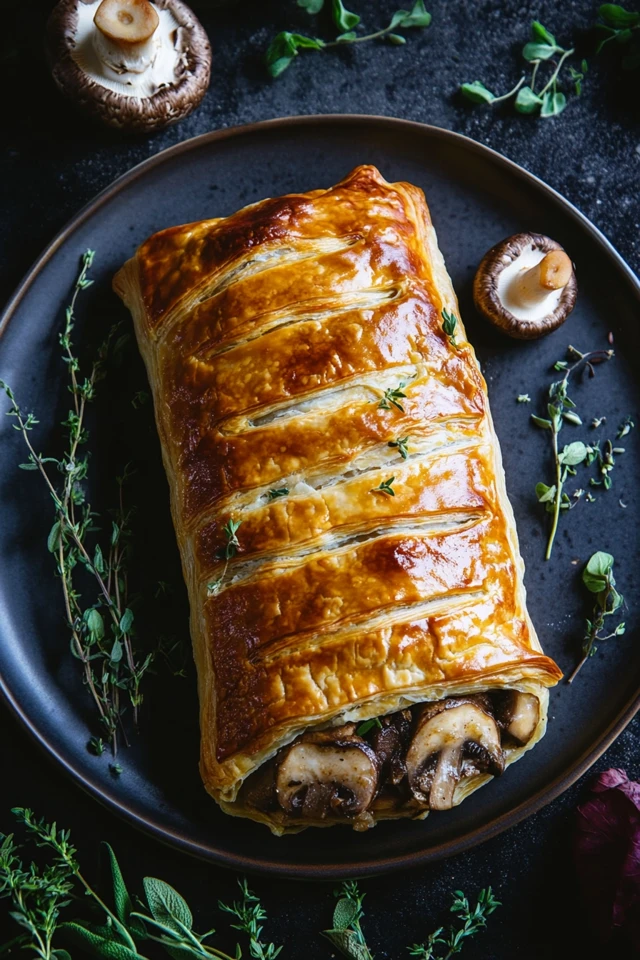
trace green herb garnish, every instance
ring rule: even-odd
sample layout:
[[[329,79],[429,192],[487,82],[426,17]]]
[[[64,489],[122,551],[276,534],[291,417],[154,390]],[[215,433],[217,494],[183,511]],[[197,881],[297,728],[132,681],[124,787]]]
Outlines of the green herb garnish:
[[[480,891],[476,905],[472,908],[467,898],[462,891],[455,891],[454,901],[450,909],[455,914],[458,921],[462,923],[462,927],[451,926],[447,929],[442,927],[433,932],[425,943],[415,945],[409,949],[410,956],[425,960],[446,960],[461,952],[465,940],[486,929],[487,919],[501,904],[493,895],[491,887]]]
[[[368,732],[374,728],[382,728],[382,724],[379,718],[375,717],[365,721],[357,727],[356,732],[357,735],[362,737],[366,735]]]
[[[289,489],[285,487],[281,488],[269,490],[267,495],[269,500],[271,501],[289,494]]]
[[[600,53],[605,46],[613,40],[619,48],[624,49],[625,53],[622,62],[623,69],[630,70],[640,68],[640,51],[639,47],[640,33],[640,12],[630,11],[620,5],[608,3],[600,6],[598,12],[600,20],[595,26],[601,36],[596,52]]]
[[[405,460],[409,457],[407,446],[409,439],[409,435],[402,438],[398,438],[397,440],[388,442],[388,447],[393,448],[397,448],[402,458]]]
[[[378,404],[378,407],[384,409],[391,409],[391,405],[404,413],[404,408],[400,402],[400,399],[404,399],[408,396],[403,391],[407,384],[405,381],[401,381],[398,388],[390,388],[384,391],[383,397]]]
[[[554,365],[555,370],[564,372],[564,377],[550,385],[547,409],[548,419],[534,415],[531,418],[534,424],[551,432],[555,469],[555,483],[548,485],[544,483],[536,484],[536,495],[539,502],[545,504],[547,511],[551,513],[553,518],[545,556],[546,560],[550,559],[561,510],[570,510],[574,504],[563,490],[564,483],[569,475],[575,475],[575,466],[583,462],[590,463],[597,454],[597,446],[587,445],[579,441],[567,445],[560,451],[558,445],[558,436],[565,422],[578,423],[582,422],[575,412],[575,405],[568,395],[568,386],[570,375],[583,367],[587,368],[591,376],[595,374],[594,365],[611,359],[614,355],[613,350],[602,350],[583,353],[571,346],[567,350],[572,361],[557,361]]]
[[[565,109],[567,103],[565,94],[558,89],[559,76],[565,60],[575,52],[573,48],[565,49],[558,44],[556,38],[538,20],[531,23],[531,40],[523,47],[522,56],[532,66],[529,83],[525,85],[526,76],[522,76],[516,85],[507,93],[499,96],[494,94],[480,81],[462,84],[459,89],[464,97],[475,104],[493,104],[511,99],[515,96],[514,105],[516,111],[525,114],[538,114],[542,119],[558,115]],[[569,66],[570,77],[573,82],[576,95],[580,96],[582,83],[588,68],[586,61],[582,59],[580,71]],[[544,85],[536,92],[536,80],[540,65],[549,63],[555,67]]]
[[[370,492],[381,493],[391,496],[395,496],[395,493],[392,487],[392,483],[395,481],[395,477],[392,476],[386,480],[380,483],[380,484],[377,488],[373,488]]]
[[[80,952],[120,960],[146,960],[144,943],[150,941],[160,944],[171,958],[185,960],[210,957],[219,960],[237,960],[244,955],[238,943],[233,957],[207,942],[215,930],[200,934],[193,929],[192,912],[186,900],[169,884],[157,878],[145,877],[143,881],[143,897],[133,899],[129,893],[114,851],[108,844],[104,844],[109,858],[112,889],[111,897],[103,899],[90,885],[81,872],[69,831],[36,819],[30,810],[16,807],[13,812],[40,849],[52,851],[52,861],[41,868],[34,863],[25,868],[13,835],[3,836],[0,848],[0,895],[11,899],[11,916],[26,932],[7,946],[30,950],[41,960],[71,960],[68,951],[52,944],[56,934],[75,945]],[[258,960],[275,960],[281,948],[261,940],[266,914],[257,897],[249,890],[246,881],[239,881],[242,898],[229,906],[219,902],[219,910],[238,918],[232,927],[246,935],[249,956]],[[100,925],[80,919],[69,922],[59,922],[60,912],[74,902],[80,904],[80,894],[84,894],[103,921]]]
[[[597,652],[597,643],[624,634],[625,630],[624,622],[619,623],[612,633],[603,635],[599,632],[604,628],[605,618],[616,613],[624,603],[623,598],[616,590],[613,572],[614,559],[612,555],[599,551],[591,556],[582,574],[582,582],[589,592],[596,594],[596,602],[591,619],[586,619],[586,631],[582,645],[583,656],[566,682],[571,683],[587,660]]]
[[[527,403],[531,402],[531,397],[527,394],[521,394],[517,396],[517,402],[520,403]]]
[[[287,69],[301,49],[320,50],[379,39],[388,39],[393,45],[404,45],[406,41],[405,37],[395,31],[429,26],[432,16],[426,11],[423,0],[415,0],[411,11],[399,10],[394,13],[388,25],[383,29],[364,35],[358,35],[355,30],[361,19],[358,15],[347,10],[341,0],[332,0],[332,17],[335,28],[340,31],[334,40],[328,41],[287,31],[280,32],[273,40],[266,53],[266,66],[272,77],[278,77]],[[304,0],[300,4],[310,13],[314,14],[320,11],[323,5],[319,0]]]
[[[447,336],[451,345],[455,347],[457,346],[457,337],[455,332],[457,327],[458,319],[456,315],[445,308],[443,308],[441,313],[443,320],[442,328],[444,332]]]
[[[214,581],[207,583],[207,597],[215,596],[220,590],[225,578],[230,560],[236,555],[240,545],[237,536],[237,532],[242,522],[230,518],[223,528],[223,532],[225,537],[225,544],[220,549],[217,554],[217,559],[226,561],[219,577]]]
[[[7,415],[15,418],[14,428],[20,432],[28,451],[28,462],[19,465],[22,470],[39,472],[53,501],[55,520],[47,538],[48,551],[52,554],[61,583],[66,617],[71,635],[71,653],[81,663],[85,683],[94,701],[114,755],[117,750],[118,729],[122,729],[122,715],[128,700],[136,724],[142,699],[140,684],[154,655],[139,656],[135,646],[134,615],[129,605],[127,565],[129,559],[132,511],[124,506],[124,489],[131,475],[128,466],[117,479],[119,491],[108,540],[99,542],[96,536],[100,531],[99,517],[86,500],[84,484],[88,476],[90,457],[82,452],[90,437],[85,422],[87,404],[94,400],[98,383],[105,377],[105,369],[117,328],[113,327],[83,378],[72,337],[78,295],[94,283],[87,275],[94,261],[94,251],[89,250],[84,254],[59,338],[63,360],[68,372],[72,407],[63,423],[67,445],[57,457],[46,457],[36,451],[31,439],[32,432],[38,421],[33,413],[25,414],[8,384],[0,379],[0,387],[11,401]],[[81,570],[88,572],[90,586],[77,574]]]

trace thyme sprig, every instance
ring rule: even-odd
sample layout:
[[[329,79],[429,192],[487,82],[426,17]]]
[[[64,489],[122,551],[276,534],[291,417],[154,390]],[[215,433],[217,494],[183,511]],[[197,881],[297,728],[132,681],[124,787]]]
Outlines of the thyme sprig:
[[[380,483],[378,487],[372,488],[371,492],[377,493],[381,493],[390,496],[395,496],[395,492],[393,489],[392,485],[396,478],[392,476],[385,480]]]
[[[582,644],[582,657],[566,682],[572,683],[585,662],[597,652],[597,643],[625,634],[625,622],[620,622],[613,631],[605,635],[601,633],[604,627],[606,617],[614,614],[623,606],[624,599],[616,589],[613,571],[614,559],[612,555],[599,550],[591,556],[583,571],[582,582],[590,593],[596,594],[596,601],[591,618],[586,620],[586,630]]]
[[[382,398],[378,404],[378,408],[390,410],[392,406],[404,413],[404,408],[400,401],[402,399],[406,399],[407,395],[403,391],[407,385],[407,381],[401,381],[397,388],[389,388],[385,390]]]
[[[558,436],[565,422],[578,424],[582,422],[575,412],[575,404],[568,395],[568,386],[571,375],[584,368],[588,369],[590,376],[595,374],[595,365],[610,360],[614,355],[614,350],[599,350],[583,353],[572,346],[568,346],[568,360],[554,363],[554,370],[564,372],[564,376],[558,381],[553,382],[549,388],[547,409],[548,419],[534,415],[530,418],[536,426],[550,431],[555,469],[555,482],[550,485],[539,482],[536,486],[536,495],[539,502],[545,504],[546,508],[552,515],[552,522],[545,555],[545,559],[550,559],[561,510],[571,509],[572,505],[570,499],[563,489],[568,476],[575,474],[575,466],[585,461],[589,462],[596,448],[578,441],[567,445],[560,451],[558,443]]]
[[[485,929],[488,917],[500,906],[490,887],[481,891],[473,908],[462,891],[456,891],[451,911],[462,926],[452,924],[446,929],[441,927],[434,931],[424,943],[407,948],[410,956],[426,960],[448,960],[462,951],[465,941]],[[342,884],[335,892],[338,901],[334,911],[332,928],[322,932],[341,953],[351,960],[373,960],[373,956],[364,936],[361,923],[364,913],[363,905],[364,897],[354,880]]]
[[[335,47],[366,42],[381,39],[385,39],[395,45],[404,45],[407,38],[395,31],[421,27],[428,27],[431,21],[431,16],[425,8],[423,0],[415,0],[410,11],[402,9],[395,12],[386,27],[364,35],[358,35],[355,29],[361,22],[360,16],[346,9],[342,0],[332,0],[332,18],[335,28],[340,32],[333,41],[325,41],[317,37],[309,37],[301,34],[284,31],[278,34],[268,47],[265,60],[267,68],[272,77],[278,77],[287,69],[301,49],[324,50]],[[305,7],[310,14],[319,13],[324,4],[321,0],[304,0],[299,5]]]
[[[443,332],[447,335],[449,342],[452,346],[457,347],[457,337],[456,330],[458,319],[456,315],[445,308],[443,308],[441,312],[443,323]]]
[[[68,371],[72,407],[62,424],[66,435],[66,447],[58,457],[46,457],[36,451],[31,438],[33,429],[39,422],[33,413],[24,413],[9,385],[0,379],[0,387],[11,401],[7,416],[15,418],[14,428],[21,433],[28,452],[27,462],[19,465],[22,470],[39,472],[54,503],[55,520],[47,539],[48,549],[55,559],[56,571],[61,581],[66,618],[71,634],[70,652],[82,665],[83,679],[96,705],[102,725],[116,755],[119,729],[127,741],[121,717],[127,701],[132,708],[135,724],[142,701],[141,682],[152,661],[152,654],[140,658],[134,646],[133,612],[129,604],[127,567],[130,545],[131,510],[125,507],[124,488],[131,474],[127,468],[117,480],[119,493],[106,548],[95,535],[100,532],[98,515],[87,501],[84,486],[89,470],[89,455],[81,452],[90,438],[86,423],[87,405],[95,399],[97,385],[105,376],[105,366],[117,328],[113,327],[98,350],[87,375],[83,377],[73,338],[78,296],[94,282],[87,276],[94,260],[94,251],[88,249],[84,254],[59,338],[63,359]],[[87,600],[88,588],[81,589],[77,574],[82,568],[90,574],[90,582],[98,594]]]
[[[532,69],[529,83],[525,84],[525,74],[508,93],[498,96],[493,93],[481,82],[463,83],[460,87],[461,94],[474,104],[490,105],[508,100],[515,96],[514,106],[517,111],[523,114],[538,114],[542,119],[559,115],[566,108],[567,102],[565,93],[558,89],[559,77],[565,61],[576,51],[572,48],[564,48],[559,45],[555,37],[538,20],[531,23],[531,40],[522,48],[522,55]],[[577,97],[581,92],[581,86],[588,69],[587,63],[583,58],[579,70],[569,66],[569,74]],[[545,84],[536,93],[536,82],[539,70],[542,64],[551,64],[553,69]]]
[[[393,441],[388,441],[388,447],[397,449],[401,456],[404,460],[408,459],[409,455],[408,448],[409,435],[406,436]]]
[[[207,596],[209,597],[217,595],[224,581],[230,560],[236,555],[240,545],[239,541],[237,537],[237,532],[242,522],[230,518],[223,528],[223,532],[225,537],[225,545],[218,551],[217,558],[225,561],[224,566],[220,575],[215,581],[212,581],[207,584]]]
[[[491,887],[480,891],[475,907],[471,907],[468,899],[462,891],[455,891],[454,900],[450,910],[462,924],[462,928],[451,925],[447,930],[442,927],[433,932],[423,944],[417,944],[408,949],[410,956],[419,958],[419,960],[435,960],[439,957],[446,960],[462,952],[464,941],[485,929],[487,924],[487,919],[501,904],[493,895]],[[440,947],[444,948],[447,952],[440,952]]]
[[[160,944],[171,958],[215,958],[219,960],[240,960],[243,951],[238,943],[233,957],[206,941],[216,932],[212,928],[201,935],[194,930],[192,913],[185,899],[165,881],[150,876],[143,879],[144,898],[139,899],[135,909],[114,851],[105,843],[109,859],[112,885],[111,907],[92,887],[81,872],[69,831],[35,818],[31,810],[16,807],[13,812],[37,846],[53,852],[53,860],[40,870],[34,863],[27,869],[20,858],[20,849],[12,835],[2,837],[0,849],[0,897],[11,898],[13,919],[28,932],[14,944],[35,953],[42,960],[70,960],[69,952],[52,944],[56,933],[88,953],[118,960],[147,960],[141,945],[145,940]],[[258,899],[248,888],[246,881],[240,881],[241,898],[230,906],[220,903],[219,909],[237,917],[239,922],[232,927],[246,934],[250,956],[259,960],[275,960],[281,948],[261,940],[265,912]],[[81,920],[59,923],[60,911],[71,904],[73,892],[83,892],[102,918],[103,924]]]

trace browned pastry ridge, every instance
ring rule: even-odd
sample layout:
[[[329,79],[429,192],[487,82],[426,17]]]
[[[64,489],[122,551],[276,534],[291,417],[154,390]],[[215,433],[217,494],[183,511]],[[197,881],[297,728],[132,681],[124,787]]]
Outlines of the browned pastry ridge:
[[[227,811],[267,822],[277,833],[305,826],[294,815],[251,808],[239,791],[245,779],[303,733],[395,713],[422,702],[515,689],[538,698],[537,725],[527,744],[504,750],[508,765],[545,734],[548,688],[562,676],[556,664],[544,655],[526,609],[522,561],[484,381],[460,320],[452,343],[443,330],[442,309],[460,314],[422,192],[408,183],[388,184],[373,166],[360,166],[333,188],[261,201],[230,216],[163,230],[146,241],[116,275],[114,287],[130,309],[152,389],[175,526],[190,598],[192,636],[199,683],[202,775],[206,788]],[[455,803],[490,777],[484,773],[462,779],[456,786]],[[372,817],[426,815],[414,805]],[[336,805],[317,822],[345,822]]]

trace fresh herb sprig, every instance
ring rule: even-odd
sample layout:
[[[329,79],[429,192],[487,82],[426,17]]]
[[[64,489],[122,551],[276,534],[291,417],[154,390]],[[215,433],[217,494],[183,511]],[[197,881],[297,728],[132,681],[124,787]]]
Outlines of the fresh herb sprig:
[[[594,365],[611,360],[614,355],[613,350],[598,350],[584,353],[569,345],[568,352],[569,360],[556,362],[553,369],[564,372],[562,379],[551,384],[549,388],[547,408],[548,419],[534,415],[530,417],[535,425],[550,432],[555,468],[555,482],[549,485],[542,483],[536,484],[536,495],[539,502],[544,504],[546,508],[552,515],[552,522],[545,555],[545,559],[550,559],[561,510],[571,509],[572,503],[563,488],[568,476],[575,474],[575,466],[590,459],[595,448],[578,441],[567,445],[560,451],[558,443],[558,436],[565,422],[578,424],[582,422],[575,411],[575,404],[568,395],[568,386],[571,375],[584,368],[588,369],[590,376],[595,374]]]
[[[35,818],[31,810],[16,807],[13,812],[37,846],[53,852],[52,861],[40,869],[34,864],[25,868],[13,835],[3,836],[0,848],[0,897],[11,898],[12,918],[27,931],[12,944],[33,952],[42,960],[71,960],[69,952],[52,944],[56,934],[90,954],[121,960],[146,960],[142,944],[146,941],[160,944],[172,959],[211,958],[218,960],[240,960],[243,951],[238,943],[233,957],[206,941],[216,932],[212,929],[200,935],[194,930],[192,913],[186,900],[166,881],[146,876],[143,881],[144,897],[135,902],[129,893],[114,851],[105,843],[109,859],[112,885],[111,907],[92,887],[81,872],[69,831]],[[245,881],[239,881],[241,897],[230,906],[219,902],[219,909],[238,918],[233,927],[246,935],[250,957],[260,960],[275,960],[281,948],[262,940],[263,923],[266,918],[264,909]],[[72,904],[72,895],[83,892],[103,919],[102,924],[80,920],[60,922],[60,911]]]
[[[397,449],[403,460],[408,459],[409,455],[408,447],[409,435],[388,442],[388,447]]]
[[[225,578],[230,560],[236,555],[240,545],[237,535],[237,532],[241,525],[242,521],[237,521],[232,518],[230,518],[223,528],[223,532],[225,539],[225,545],[218,551],[217,558],[225,561],[224,566],[220,575],[215,581],[212,581],[207,584],[207,597],[215,596],[220,590]]]
[[[338,899],[333,915],[333,925],[331,929],[323,931],[323,935],[329,939],[342,955],[353,960],[373,960],[373,956],[366,942],[360,921],[364,915],[363,904],[365,894],[360,893],[357,882],[353,881],[346,881],[334,892]]]
[[[452,346],[457,347],[457,336],[456,331],[458,320],[457,316],[443,307],[441,313],[443,321],[442,327],[444,332],[448,338],[449,342]]]
[[[130,545],[131,510],[125,507],[124,488],[131,475],[127,468],[117,480],[119,489],[118,506],[114,512],[107,548],[95,536],[100,530],[98,516],[87,501],[84,486],[89,470],[89,454],[81,454],[90,437],[86,424],[87,405],[95,399],[98,383],[106,376],[105,366],[117,329],[113,327],[83,378],[73,339],[77,301],[80,293],[93,284],[88,274],[94,260],[94,251],[88,249],[83,257],[59,339],[63,359],[68,371],[72,407],[63,423],[67,440],[65,449],[56,457],[46,457],[36,451],[31,436],[38,421],[33,413],[24,413],[9,385],[0,379],[0,387],[11,401],[7,415],[15,419],[14,428],[21,434],[28,451],[27,462],[19,465],[23,470],[39,472],[53,501],[56,518],[47,539],[48,550],[53,556],[61,582],[66,616],[71,635],[71,653],[82,665],[84,681],[97,707],[102,725],[115,756],[119,729],[126,740],[122,718],[127,702],[132,708],[135,723],[142,700],[141,682],[152,661],[152,654],[140,657],[134,645],[134,615],[129,603],[127,567]],[[88,588],[82,589],[77,574],[82,569],[88,572],[94,594],[88,599]]]
[[[623,69],[632,70],[640,68],[640,12],[627,10],[619,4],[602,4],[598,11],[599,20],[596,24],[596,28],[601,38],[596,50],[597,54],[612,41],[626,52],[621,62]]]
[[[447,960],[462,952],[464,941],[485,929],[487,924],[487,919],[501,904],[493,895],[491,887],[480,891],[475,907],[471,907],[468,899],[461,890],[455,892],[454,901],[450,909],[462,923],[462,927],[451,926],[446,930],[442,927],[433,932],[423,944],[416,944],[409,949],[410,956],[425,960]]]
[[[400,399],[406,399],[407,396],[404,390],[407,385],[407,381],[401,381],[397,388],[389,388],[385,390],[383,395],[378,404],[378,408],[390,410],[392,406],[404,413],[404,408]]]
[[[425,9],[424,0],[415,0],[410,11],[402,9],[395,12],[387,26],[371,33],[358,35],[355,30],[361,20],[360,16],[346,9],[341,0],[332,0],[332,17],[335,28],[340,32],[334,40],[328,41],[288,31],[281,32],[273,40],[267,50],[265,59],[267,68],[272,77],[278,77],[289,67],[301,49],[325,50],[335,47],[366,42],[379,39],[385,39],[395,45],[404,45],[407,39],[397,31],[411,28],[428,27],[431,21],[431,14]],[[318,0],[305,0],[300,4],[311,14],[319,13],[324,4]]]
[[[514,109],[523,114],[538,114],[542,119],[559,115],[567,106],[566,94],[558,88],[561,71],[566,60],[576,51],[572,48],[564,48],[559,45],[554,35],[547,30],[538,20],[531,23],[531,40],[522,48],[522,56],[532,69],[529,82],[525,84],[526,76],[522,76],[511,91],[502,95],[495,95],[481,82],[463,83],[460,87],[461,94],[474,104],[490,105],[509,100],[514,97]],[[569,76],[573,83],[576,96],[580,95],[582,82],[588,70],[587,61],[581,60],[580,70],[569,66]],[[544,64],[552,65],[553,69],[546,82],[536,92],[536,85],[539,69]]]
[[[372,488],[371,492],[384,494],[390,496],[395,496],[395,492],[392,486],[396,478],[392,476],[385,480],[380,483],[378,487]]]
[[[604,627],[606,617],[613,615],[619,610],[624,601],[616,589],[613,571],[614,560],[613,555],[599,551],[592,555],[585,567],[582,576],[582,582],[590,593],[596,594],[596,601],[591,618],[586,620],[586,631],[582,645],[583,656],[566,682],[572,683],[585,662],[597,652],[597,643],[625,634],[625,622],[620,622],[612,632],[605,635],[601,633]]]

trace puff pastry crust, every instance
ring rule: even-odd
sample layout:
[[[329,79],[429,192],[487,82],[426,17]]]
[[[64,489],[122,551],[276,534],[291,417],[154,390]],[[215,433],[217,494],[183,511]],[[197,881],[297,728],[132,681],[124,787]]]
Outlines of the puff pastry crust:
[[[360,166],[333,188],[261,201],[230,216],[162,230],[146,241],[116,275],[113,286],[130,309],[152,389],[175,526],[191,605],[191,629],[198,675],[201,725],[201,771],[205,786],[226,811],[265,821],[278,832],[289,828],[248,807],[237,796],[244,779],[304,731],[391,713],[412,704],[450,696],[511,688],[536,694],[542,709],[530,747],[545,733],[547,689],[562,676],[556,664],[544,655],[527,611],[521,557],[484,381],[460,319],[454,345],[442,329],[442,309],[460,314],[422,192],[408,183],[387,183],[374,166]],[[489,778],[482,775],[459,785],[456,802]],[[237,525],[237,549],[229,546],[229,522]],[[393,496],[375,489],[392,476]],[[523,748],[509,751],[507,764],[520,757]]]

